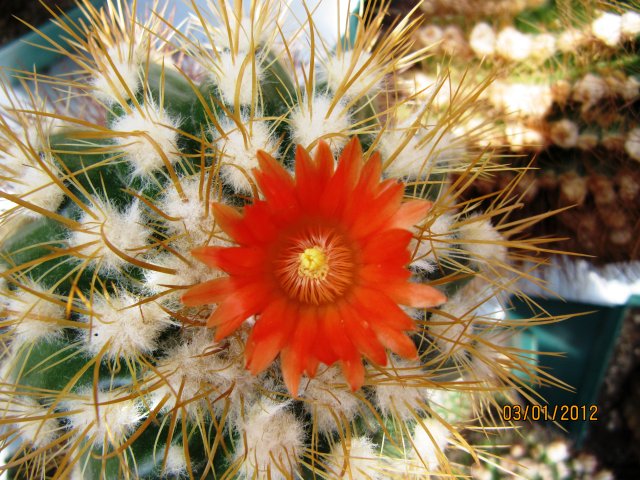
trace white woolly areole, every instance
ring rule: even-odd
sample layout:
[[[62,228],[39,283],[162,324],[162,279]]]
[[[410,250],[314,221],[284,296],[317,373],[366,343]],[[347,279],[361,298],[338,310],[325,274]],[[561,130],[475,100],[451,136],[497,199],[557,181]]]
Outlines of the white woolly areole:
[[[330,90],[335,93],[340,92],[343,99],[359,98],[366,95],[373,96],[381,87],[384,74],[384,69],[369,52],[357,52],[353,50],[342,51],[326,59],[321,65],[318,72],[319,82],[325,82]]]
[[[633,11],[628,11],[623,14],[621,18],[621,30],[622,34],[626,37],[634,37],[640,34],[640,13]]]
[[[210,205],[212,198],[213,192],[207,192],[207,186],[206,182],[201,183],[199,175],[187,178],[180,179],[180,184],[184,197],[184,199],[172,183],[168,183],[164,193],[159,202],[159,206],[162,212],[176,220],[164,220],[170,234],[179,236],[186,235],[194,245],[202,244],[210,237],[214,228],[214,221]]]
[[[373,443],[369,438],[363,436],[359,437],[352,437],[349,445],[342,442],[334,444],[325,462],[331,469],[332,478],[356,480],[382,480],[386,478],[384,472],[384,467]]]
[[[411,128],[415,120],[415,116],[395,127],[386,129],[382,135],[379,145],[379,151],[384,161],[394,158],[385,170],[386,174],[394,177],[414,179],[429,176],[435,168],[446,165],[464,158],[466,152],[462,140],[455,137],[452,133],[445,131],[439,131],[438,126],[428,127]]]
[[[96,355],[105,347],[104,354],[107,358],[113,359],[121,357],[134,358],[141,354],[150,353],[157,347],[157,339],[162,331],[175,322],[172,321],[170,315],[166,312],[155,302],[147,302],[134,306],[145,299],[121,290],[107,297],[96,294],[92,306],[93,316],[85,321],[90,322],[90,328],[83,331],[86,343],[85,348],[91,353]]]
[[[0,399],[0,409],[4,420],[10,423],[14,421],[14,427],[22,438],[28,443],[37,448],[47,447],[55,440],[61,427],[55,418],[51,418],[51,414],[47,409],[34,399],[29,397],[2,396]]]
[[[567,53],[573,53],[574,51],[585,43],[586,39],[585,33],[580,30],[571,28],[562,32],[558,37],[557,41],[557,45],[560,51]]]
[[[107,443],[116,446],[121,445],[129,434],[133,432],[136,426],[144,417],[142,404],[134,399],[126,398],[130,395],[125,391],[98,391],[97,400],[97,410],[94,401],[94,393],[91,387],[79,393],[80,398],[65,401],[64,405],[70,425],[76,435],[80,435],[86,430],[86,438],[91,439],[95,446],[101,446]]]
[[[539,131],[529,127],[520,122],[508,122],[505,126],[505,135],[508,143],[513,151],[519,151],[526,146],[529,148],[537,148],[541,147],[545,144],[545,140],[543,136]]]
[[[11,181],[12,193],[18,196],[23,200],[35,206],[51,212],[55,212],[61,204],[64,199],[64,191],[55,183],[54,178],[58,179],[62,176],[50,157],[45,158],[46,170],[38,163],[26,158],[23,152],[17,149],[12,149],[16,152],[17,156],[13,158],[10,167],[17,170],[17,174]],[[21,207],[19,212],[30,217],[41,217],[42,214],[28,208]]]
[[[444,213],[436,217],[434,222],[427,226],[424,231],[419,230],[420,240],[412,238],[409,249],[413,254],[413,259],[410,267],[431,272],[442,257],[450,255],[449,249],[451,244],[454,218],[451,214]]]
[[[301,103],[295,107],[291,114],[291,127],[294,143],[299,144],[308,149],[310,145],[321,139],[326,140],[334,153],[341,149],[346,143],[351,133],[350,116],[343,102],[337,100],[335,106],[330,112],[331,106],[334,101],[330,96],[316,95],[309,104],[308,98],[303,99]]]
[[[514,61],[522,61],[530,56],[532,49],[532,40],[530,35],[524,34],[512,27],[505,27],[498,35],[496,41],[496,50],[498,54],[504,58]]]
[[[221,127],[225,131],[225,135],[216,139],[216,146],[221,155],[220,159],[222,163],[221,172],[222,179],[237,191],[248,193],[252,192],[250,180],[253,181],[253,169],[258,167],[257,151],[262,150],[278,158],[277,145],[266,122],[260,121],[253,121],[248,118],[242,118],[243,128],[246,132],[246,139],[240,128],[233,122],[224,123]]]
[[[438,311],[433,313],[429,321],[428,328],[429,332],[433,338],[438,349],[447,356],[451,356],[457,359],[463,359],[466,355],[467,349],[471,341],[471,337],[473,333],[473,326],[475,307],[473,303],[474,299],[459,293],[447,301]]]
[[[181,445],[173,444],[170,445],[167,454],[167,458],[162,473],[165,476],[179,476],[187,471],[187,463],[184,451],[184,447]]]
[[[125,159],[133,166],[133,176],[146,176],[165,167],[165,160],[172,164],[180,158],[177,144],[178,138],[177,128],[180,122],[170,117],[165,110],[159,108],[148,101],[141,109],[135,108],[129,113],[117,119],[112,128],[117,134],[113,137],[116,144],[121,146]],[[130,133],[134,135],[124,135]]]
[[[583,103],[583,109],[587,109],[594,105],[608,93],[608,87],[606,81],[598,75],[588,73],[574,84],[572,96],[574,100]]]
[[[520,117],[542,118],[546,115],[553,103],[553,94],[550,85],[542,84],[529,84],[498,82],[494,82],[489,89],[489,100],[495,107],[504,111],[509,114],[514,114]]]
[[[219,54],[219,63],[211,77],[220,92],[222,99],[226,104],[231,106],[235,105],[236,91],[238,95],[239,104],[243,106],[251,104],[252,100],[257,101],[259,97],[259,83],[262,73],[261,58],[249,52],[248,53],[242,52],[235,56],[230,52],[223,52]]]
[[[622,19],[620,15],[609,12],[604,12],[592,22],[591,27],[592,34],[598,39],[608,46],[613,47],[617,45],[620,42],[622,34]]]
[[[319,433],[329,434],[340,429],[342,425],[351,421],[357,415],[360,403],[352,393],[347,385],[339,367],[334,365],[325,369],[308,382],[301,396],[305,398],[304,405],[306,410],[310,412],[314,419],[314,424]]]
[[[550,130],[550,137],[553,143],[563,148],[572,148],[577,145],[579,136],[579,130],[577,124],[568,119],[563,119],[552,124]]]
[[[508,331],[494,329],[477,336],[477,341],[474,346],[474,354],[471,358],[464,376],[467,380],[472,381],[488,382],[492,384],[500,383],[504,373],[510,368],[511,363],[503,352],[505,348],[510,348],[513,333]]]
[[[94,74],[90,82],[94,90],[95,95],[101,100],[107,104],[119,103],[127,100],[139,90],[141,83],[138,70],[139,66],[134,62],[112,59],[113,67],[105,57],[98,64],[98,70]]]
[[[532,51],[531,56],[539,60],[545,60],[549,58],[555,54],[557,49],[556,40],[555,36],[553,34],[545,33],[534,35],[533,40]]]
[[[640,128],[634,128],[628,133],[627,138],[624,145],[626,151],[629,156],[635,160],[640,161]]]
[[[298,469],[298,462],[303,453],[304,447],[304,428],[302,424],[294,414],[287,410],[288,403],[277,403],[267,399],[263,399],[251,407],[242,422],[240,428],[241,436],[235,447],[235,458],[244,460],[240,469],[240,478],[252,479],[257,478],[269,478],[273,480],[283,480],[293,477]]]
[[[146,244],[151,232],[144,222],[138,200],[133,202],[126,211],[121,212],[108,203],[94,197],[91,211],[98,215],[97,221],[86,212],[80,219],[81,228],[73,232],[69,240],[70,247],[79,249],[80,254],[88,257],[92,266],[99,265],[101,270],[109,272],[116,272],[128,263],[122,258],[105,243],[104,238],[118,251],[130,257],[137,257]]]
[[[474,262],[481,264],[494,263],[505,263],[507,260],[507,249],[505,245],[500,242],[504,242],[504,238],[492,225],[490,220],[481,218],[477,216],[472,216],[460,225],[459,229],[460,241],[463,248],[470,253]]]
[[[434,419],[426,418],[416,425],[412,440],[414,448],[411,453],[411,457],[421,462],[430,471],[434,471],[438,470],[441,460],[445,460],[444,452],[452,435],[450,430],[440,422]]]
[[[386,369],[386,375],[375,378],[374,385],[374,401],[383,415],[390,416],[403,421],[407,421],[416,418],[417,413],[424,410],[429,396],[429,390],[423,385],[425,374],[419,363],[394,359],[393,366]]]
[[[52,294],[39,285],[30,281],[26,286],[30,289],[42,295],[37,295],[26,290],[22,289],[12,292],[7,301],[7,312],[9,322],[16,322],[13,328],[13,341],[19,343],[32,342],[54,338],[59,335],[63,328],[59,322],[65,319],[65,307],[41,297],[49,297],[53,299]]]
[[[163,412],[175,409],[178,415],[182,415],[183,409],[187,416],[193,417],[207,408],[206,398],[202,398],[197,401],[189,401],[206,393],[216,415],[220,415],[228,407],[229,420],[234,421],[242,412],[243,404],[252,400],[255,395],[258,379],[244,368],[243,344],[240,338],[234,336],[219,344],[215,343],[210,329],[203,328],[196,330],[192,337],[168,352],[166,356],[158,362],[157,369],[161,375],[159,388],[153,390],[151,404],[153,408],[167,395],[167,399],[162,408]],[[220,398],[224,392],[225,398]]]
[[[168,291],[175,287],[183,287],[195,285],[220,276],[220,272],[208,266],[204,263],[194,258],[189,251],[192,247],[186,242],[178,242],[171,247],[189,262],[188,263],[178,256],[170,253],[162,254],[149,258],[148,262],[161,267],[175,270],[175,273],[153,270],[146,270],[144,274],[145,278],[144,289],[153,295]],[[184,289],[177,289],[169,294],[167,300],[174,301],[183,293]]]
[[[474,52],[474,53],[480,57],[493,55],[495,53],[496,43],[496,35],[492,27],[488,23],[480,22],[474,26],[470,34],[469,41],[471,48]]]

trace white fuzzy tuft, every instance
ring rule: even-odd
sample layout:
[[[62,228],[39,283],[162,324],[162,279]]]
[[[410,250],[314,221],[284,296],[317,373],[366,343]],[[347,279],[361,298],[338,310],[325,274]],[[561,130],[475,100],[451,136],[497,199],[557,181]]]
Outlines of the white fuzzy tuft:
[[[443,213],[421,233],[420,240],[412,239],[409,248],[413,255],[412,267],[429,272],[434,269],[440,259],[450,254],[449,250],[451,246],[454,218],[451,214]]]
[[[511,346],[512,332],[495,330],[488,330],[485,334],[477,336],[477,341],[474,346],[474,353],[471,358],[464,376],[468,381],[481,382],[488,382],[492,384],[499,383],[512,364],[502,351]]]
[[[241,431],[242,435],[236,445],[236,459],[244,459],[239,473],[241,478],[269,478],[273,480],[282,480],[296,476],[298,468],[298,462],[304,450],[304,427],[294,414],[287,410],[288,403],[276,403],[266,398],[251,407],[241,425]]]
[[[471,254],[473,261],[479,264],[498,263],[507,263],[507,249],[503,243],[505,238],[492,226],[490,220],[475,216],[471,216],[464,222],[459,227],[460,242],[463,248]]]
[[[28,443],[32,445],[36,448],[41,448],[49,446],[56,438],[61,428],[57,420],[51,416],[53,412],[50,412],[38,402],[32,398],[28,397],[0,397],[0,408],[5,422],[13,423],[20,436]]]
[[[561,147],[566,149],[575,147],[577,145],[579,137],[579,130],[577,124],[568,119],[563,119],[552,124],[550,130],[550,138],[553,143]]]
[[[169,315],[156,302],[147,302],[133,307],[144,299],[125,291],[119,291],[114,294],[107,296],[95,295],[92,306],[93,316],[85,321],[90,322],[90,328],[84,330],[87,351],[96,356],[104,347],[104,354],[106,358],[114,359],[119,357],[134,358],[141,354],[150,353],[157,347],[157,339],[161,332],[170,325],[174,324]]]
[[[179,236],[187,235],[193,245],[200,245],[207,242],[214,230],[214,220],[210,205],[212,198],[213,192],[207,193],[207,186],[206,182],[201,183],[199,175],[181,179],[180,183],[184,198],[180,195],[172,183],[169,183],[159,203],[160,210],[168,216],[178,220],[165,220],[170,234]]]
[[[173,118],[169,117],[165,111],[152,104],[152,102],[147,102],[141,109],[135,108],[128,114],[117,119],[112,128],[116,134],[113,139],[122,149],[125,159],[133,166],[133,176],[146,176],[163,168],[166,160],[172,164],[178,160],[179,154],[177,143],[179,135],[176,131],[180,122]],[[130,133],[134,135],[126,135]]]
[[[99,217],[95,219],[86,212],[80,219],[81,228],[73,232],[69,240],[70,247],[78,249],[79,254],[87,256],[91,266],[99,266],[101,271],[117,272],[125,266],[128,262],[111,249],[104,240],[103,235],[116,250],[129,257],[136,257],[141,254],[151,233],[150,229],[145,225],[139,203],[135,200],[125,212],[121,212],[109,203],[94,197],[91,211]]]
[[[460,360],[466,357],[467,350],[472,340],[474,315],[476,306],[473,303],[474,299],[462,294],[458,294],[448,300],[446,304],[440,308],[439,313],[433,313],[429,321],[428,329],[430,334],[434,339],[436,345],[440,351],[446,355]]]
[[[138,65],[132,62],[113,59],[113,67],[105,58],[100,64],[99,69],[95,72],[91,82],[94,92],[98,98],[107,104],[120,103],[127,100],[139,90],[141,82],[138,70]]]
[[[343,147],[351,134],[350,116],[343,102],[335,101],[335,107],[330,111],[333,99],[327,96],[316,95],[310,104],[306,97],[291,113],[291,126],[294,142],[308,149],[312,144],[321,139],[327,141],[334,153]]]
[[[519,117],[530,117],[536,119],[544,117],[550,109],[553,103],[553,95],[551,87],[545,84],[537,84],[509,83],[496,81],[489,87],[489,101],[497,108],[504,111],[508,114],[516,115]]]
[[[429,390],[423,385],[425,373],[418,363],[395,359],[392,367],[387,368],[385,376],[380,376],[374,379],[374,400],[381,413],[386,416],[390,416],[403,421],[415,419],[417,414],[425,409],[429,395]]]
[[[629,156],[635,160],[640,161],[640,128],[633,128],[628,134],[624,146],[625,146],[625,150]]]
[[[19,343],[28,343],[55,338],[60,334],[63,328],[59,322],[65,319],[65,308],[61,305],[53,302],[54,298],[52,294],[36,283],[30,282],[25,286],[41,295],[37,295],[24,289],[20,289],[12,293],[7,302],[8,322],[16,322],[13,328],[13,341]]]
[[[559,36],[557,40],[557,45],[560,51],[567,53],[572,53],[586,42],[587,37],[583,31],[576,29],[571,28],[562,32]]]
[[[601,76],[589,73],[574,84],[572,98],[574,100],[582,103],[582,109],[585,110],[593,106],[608,93],[608,87],[606,82]]]
[[[366,437],[352,437],[350,442],[347,446],[342,442],[336,443],[332,448],[327,459],[326,464],[331,467],[332,478],[340,479],[359,480],[382,480],[386,478],[383,465],[372,441]]]
[[[190,263],[185,262],[182,258],[172,254],[162,254],[148,259],[149,262],[158,266],[175,270],[175,273],[171,273],[154,270],[146,270],[144,274],[145,278],[144,287],[146,291],[153,295],[168,291],[175,287],[181,287],[192,286],[217,277],[221,274],[219,271],[208,266],[202,262],[194,258],[189,251],[189,246],[184,242],[179,242],[171,246],[180,254],[187,259]],[[169,294],[167,300],[175,300],[177,296],[184,292],[182,289],[177,289]]]
[[[514,61],[522,61],[528,58],[532,51],[532,40],[531,36],[520,32],[516,29],[512,27],[505,27],[498,35],[496,41],[496,50],[499,55],[506,59]]]
[[[449,164],[464,157],[466,152],[462,141],[449,132],[445,131],[438,131],[438,127],[423,127],[413,128],[416,119],[415,115],[394,128],[386,129],[381,138],[379,148],[383,161],[393,159],[385,170],[386,174],[394,177],[415,179],[429,176],[435,168]]]
[[[612,47],[616,46],[620,42],[622,34],[622,19],[620,15],[609,12],[602,13],[602,14],[592,22],[591,27],[592,34],[606,45]]]
[[[184,451],[184,447],[181,445],[173,444],[168,448],[167,458],[162,473],[164,476],[179,477],[187,471],[187,463]]]
[[[244,367],[243,346],[237,337],[232,337],[220,344],[214,343],[211,329],[202,328],[197,330],[192,338],[167,353],[166,357],[158,361],[158,371],[162,376],[162,384],[152,392],[151,404],[155,406],[167,395],[167,402],[162,406],[164,412],[177,408],[176,413],[181,416],[183,406],[187,416],[193,417],[207,408],[207,397],[212,406],[215,414],[220,416],[227,407],[230,421],[235,421],[243,410],[243,403],[251,400],[255,394],[258,379],[249,373]],[[204,396],[199,401],[189,401],[199,396]],[[224,394],[224,398],[219,398]]]
[[[513,151],[519,151],[526,147],[532,149],[540,148],[545,145],[545,140],[543,136],[539,131],[527,126],[521,122],[508,122],[505,126],[505,134],[507,142]]]
[[[356,396],[352,394],[343,377],[340,368],[336,366],[330,366],[309,381],[302,394],[305,399],[304,406],[314,417],[314,424],[319,433],[330,434],[339,429],[344,423],[349,422],[357,415],[360,404]]]
[[[257,150],[263,150],[275,157],[278,156],[276,140],[272,137],[268,123],[260,121],[252,121],[247,118],[242,118],[243,128],[246,132],[246,141],[240,128],[233,121],[221,125],[226,134],[216,140],[217,148],[221,155],[222,166],[221,171],[222,179],[237,191],[248,193],[252,192],[250,180],[253,181],[253,169],[258,167]]]
[[[426,418],[416,425],[412,440],[414,448],[411,453],[412,457],[420,461],[430,472],[437,471],[442,461],[447,461],[444,452],[452,435],[450,430],[444,425],[437,420]]]
[[[49,156],[45,157],[46,170],[39,164],[27,157],[22,149],[10,148],[6,164],[16,173],[11,182],[12,193],[18,196],[23,200],[35,206],[45,210],[55,212],[64,200],[64,192],[53,180],[61,177],[60,171]],[[41,213],[22,207],[20,212],[30,217],[40,217]]]
[[[130,435],[144,416],[141,402],[125,397],[129,396],[128,392],[106,391],[99,390],[97,394],[97,410],[94,401],[94,393],[92,387],[78,393],[79,398],[66,401],[64,405],[70,425],[77,436],[86,431],[85,435],[95,446],[101,446],[107,443],[115,446],[121,445],[128,435]]]
[[[623,36],[632,38],[637,36],[640,32],[640,13],[633,11],[628,11],[623,14],[621,18],[621,31]]]
[[[543,61],[553,56],[556,52],[557,48],[557,44],[555,36],[551,34],[547,33],[543,33],[534,36],[532,40],[533,42],[532,51],[531,56],[541,61]]]
[[[496,43],[496,35],[492,27],[488,23],[482,22],[475,25],[470,34],[469,42],[474,53],[480,57],[489,56],[493,55],[495,53]]]
[[[212,75],[212,80],[219,89],[222,99],[226,104],[231,106],[235,105],[236,93],[237,91],[239,103],[242,106],[250,105],[253,101],[257,101],[259,97],[259,82],[262,75],[261,57],[255,55],[250,52],[240,52],[240,54],[234,56],[231,52],[220,52],[219,66]]]
[[[373,96],[381,87],[384,74],[383,66],[377,63],[376,58],[369,53],[350,50],[346,51],[342,51],[329,57],[320,68],[318,73],[320,82],[325,82],[332,93],[340,92],[342,97],[346,100],[366,96]]]

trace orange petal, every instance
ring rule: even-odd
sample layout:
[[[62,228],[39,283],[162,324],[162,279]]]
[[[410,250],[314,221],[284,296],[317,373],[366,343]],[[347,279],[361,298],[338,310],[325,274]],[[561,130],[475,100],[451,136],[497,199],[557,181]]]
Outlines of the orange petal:
[[[264,151],[258,151],[257,158],[261,169],[253,169],[254,176],[267,201],[266,203],[270,210],[277,211],[284,209],[288,211],[293,211],[297,210],[297,200],[294,193],[295,184],[291,176],[280,163]]]
[[[292,351],[290,347],[288,347],[281,351],[281,368],[285,384],[288,390],[294,397],[298,397],[298,389],[303,367],[300,357]]]
[[[367,358],[380,365],[386,365],[387,361],[387,357],[385,349],[377,339],[375,332],[371,328],[365,317],[360,314],[349,305],[345,305],[342,311],[343,317],[351,340],[360,353],[365,355]]]
[[[243,218],[242,214],[232,207],[220,203],[214,202],[212,205],[214,216],[217,223],[223,231],[232,237],[238,244],[251,244],[255,239],[247,227],[246,222],[243,222]]]
[[[432,202],[424,200],[410,200],[410,201],[403,203],[397,213],[393,217],[390,228],[395,228],[408,229],[425,218],[428,212],[432,206]]]
[[[418,358],[418,353],[415,345],[409,336],[395,329],[382,324],[377,323],[372,325],[373,328],[376,333],[379,340],[384,346],[401,357],[411,360]]]
[[[345,377],[352,390],[354,392],[360,389],[364,383],[365,372],[364,367],[360,358],[354,358],[356,359],[344,360],[341,363],[342,370]]]
[[[386,293],[378,290],[362,287],[353,290],[354,300],[352,304],[357,311],[362,315],[366,315],[373,328],[376,325],[382,325],[389,326],[398,330],[415,330],[415,323],[399,306],[388,297]]]
[[[205,305],[218,303],[224,299],[229,293],[233,291],[233,286],[230,277],[224,277],[212,280],[193,286],[183,294],[181,300],[184,305],[189,306]]]
[[[259,272],[266,263],[265,258],[266,255],[263,249],[247,247],[214,247],[206,246],[193,249],[191,252],[194,257],[211,267],[218,268],[230,274],[239,275],[255,274]]]
[[[445,303],[447,299],[445,295],[435,288],[427,285],[409,282],[399,283],[394,285],[390,284],[385,287],[388,294],[394,298],[394,300],[400,304],[417,308],[425,308],[434,307]]]

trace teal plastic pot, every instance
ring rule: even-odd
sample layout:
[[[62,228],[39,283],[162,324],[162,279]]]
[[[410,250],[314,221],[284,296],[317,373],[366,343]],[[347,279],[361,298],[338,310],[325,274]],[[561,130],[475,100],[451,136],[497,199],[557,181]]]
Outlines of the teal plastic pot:
[[[623,306],[605,306],[540,298],[531,299],[554,316],[579,315],[557,323],[532,327],[521,338],[520,347],[558,355],[538,354],[533,360],[539,367],[571,387],[569,388],[531,385],[547,403],[547,412],[556,412],[556,423],[565,430],[578,446],[583,440],[591,423],[600,420],[602,412],[597,404],[598,396],[606,374],[627,310],[632,306],[640,305],[640,296],[634,296]],[[508,312],[510,317],[514,319],[531,318],[535,313],[524,301],[513,299],[513,310]]]

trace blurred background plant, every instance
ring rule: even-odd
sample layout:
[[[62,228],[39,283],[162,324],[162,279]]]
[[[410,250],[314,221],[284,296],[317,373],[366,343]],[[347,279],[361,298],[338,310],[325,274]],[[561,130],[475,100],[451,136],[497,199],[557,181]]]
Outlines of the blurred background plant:
[[[382,35],[388,4],[374,1],[348,15],[354,5],[343,5],[326,29],[327,4],[291,10],[285,2],[191,2],[183,22],[172,21],[173,10],[158,4],[143,14],[138,7],[111,0],[101,10],[84,0],[80,5],[84,19],[76,21],[50,8],[64,35],[46,39],[49,53],[65,59],[46,73],[27,68],[4,71],[0,169],[1,195],[8,205],[0,220],[3,301],[2,328],[2,453],[8,478],[416,478],[465,475],[496,462],[471,432],[498,439],[513,427],[500,421],[495,412],[503,402],[541,401],[532,388],[548,385],[569,389],[532,360],[544,354],[522,346],[521,334],[531,327],[571,317],[542,315],[511,320],[504,313],[512,295],[523,299],[520,282],[540,283],[535,274],[554,239],[528,236],[535,224],[552,216],[551,208],[528,217],[516,213],[530,203],[520,185],[530,180],[530,170],[498,160],[505,146],[483,140],[501,122],[481,119],[504,67],[482,63],[468,68],[459,88],[452,88],[456,70],[440,42],[419,47],[412,41],[425,33],[415,17],[396,18]],[[367,156],[380,152],[384,177],[405,183],[405,199],[426,199],[434,202],[428,214],[411,230],[411,280],[434,286],[449,297],[441,308],[405,309],[418,327],[412,335],[420,357],[411,361],[389,352],[387,366],[366,362],[364,387],[352,392],[337,365],[322,365],[312,378],[304,378],[297,396],[285,388],[278,362],[256,377],[245,369],[244,351],[255,317],[222,341],[216,341],[206,321],[216,307],[187,308],[179,299],[186,288],[222,275],[198,262],[190,251],[201,246],[230,246],[230,239],[212,216],[211,201],[241,208],[260,198],[254,174],[261,148],[293,172],[296,143],[313,152],[322,138],[337,156],[352,135],[358,137]],[[440,74],[425,84],[406,77],[420,65]],[[479,181],[506,175],[499,188],[473,195]],[[375,338],[397,354],[406,351],[378,331]]]

